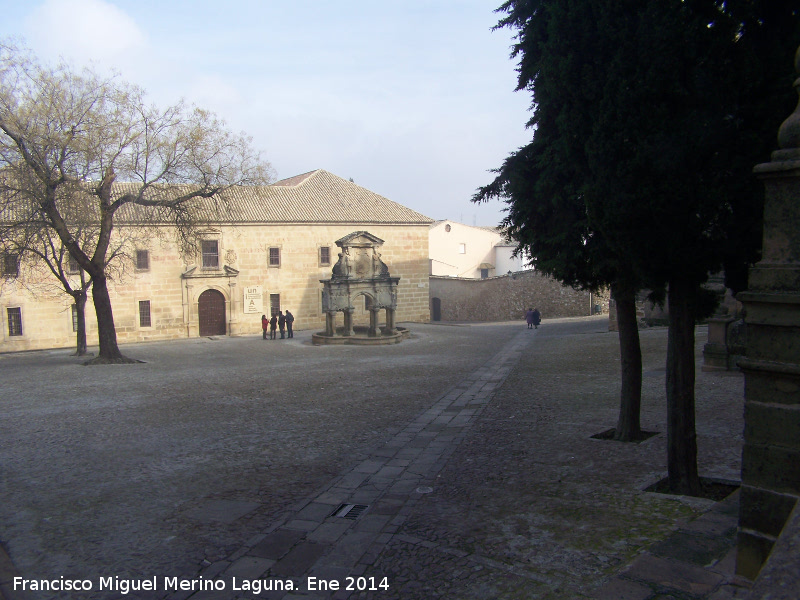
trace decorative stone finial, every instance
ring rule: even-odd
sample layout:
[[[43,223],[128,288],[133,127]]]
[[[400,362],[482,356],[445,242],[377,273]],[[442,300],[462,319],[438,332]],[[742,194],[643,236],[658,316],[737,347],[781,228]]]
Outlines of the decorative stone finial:
[[[800,100],[795,110],[782,124],[779,129],[778,136],[778,140],[779,148],[783,150],[797,149],[800,148]],[[795,70],[800,75],[800,46],[795,55]],[[794,81],[794,86],[800,97],[800,77]]]

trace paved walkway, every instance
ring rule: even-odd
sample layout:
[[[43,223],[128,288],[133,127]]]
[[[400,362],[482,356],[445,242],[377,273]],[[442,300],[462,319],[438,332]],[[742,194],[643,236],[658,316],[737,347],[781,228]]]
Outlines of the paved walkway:
[[[129,594],[118,597],[208,600],[271,598],[301,599],[557,598],[726,600],[745,596],[732,582],[738,495],[719,503],[646,493],[641,490],[664,475],[663,369],[665,329],[641,332],[646,365],[642,425],[662,434],[640,444],[620,444],[590,438],[615,423],[618,368],[616,337],[603,332],[603,320],[553,320],[538,330],[516,329],[483,365],[465,373],[458,384],[439,395],[386,440],[311,493],[276,512],[227,555],[206,560],[196,577],[186,583],[196,590],[165,590],[159,574],[160,594]],[[740,452],[742,378],[738,373],[698,374],[698,431],[702,475],[731,480],[737,478]],[[0,575],[6,584],[14,569],[0,552]],[[247,513],[252,507],[221,503],[218,510]],[[5,600],[24,598],[2,586]],[[224,589],[209,589],[214,581],[224,582]],[[698,350],[706,339],[700,329]]]
[[[233,578],[252,580],[265,577],[277,586],[291,579],[303,593],[273,591],[258,596],[266,598],[349,598],[360,588],[371,589],[380,597],[389,593],[393,583],[369,571],[379,554],[393,538],[399,531],[421,496],[432,492],[437,476],[465,436],[465,431],[481,412],[518,361],[532,334],[522,329],[505,347],[486,364],[466,377],[370,456],[332,481],[312,497],[301,501],[283,519],[252,539],[226,560],[209,565],[200,575],[207,580],[219,576],[232,582],[225,591],[177,592],[169,596],[169,600],[204,600],[253,597],[248,593],[232,596]],[[354,590],[346,589],[351,582]]]

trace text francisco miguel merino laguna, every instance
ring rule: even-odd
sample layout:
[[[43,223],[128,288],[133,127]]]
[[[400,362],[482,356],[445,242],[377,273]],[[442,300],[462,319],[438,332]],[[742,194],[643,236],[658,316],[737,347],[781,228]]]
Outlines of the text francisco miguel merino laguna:
[[[229,581],[222,579],[206,579],[201,576],[195,579],[188,579],[164,576],[160,578],[156,576],[138,579],[125,579],[118,576],[108,577],[100,577],[96,582],[90,579],[74,579],[61,576],[54,579],[26,579],[18,576],[13,578],[13,590],[62,592],[63,591],[88,592],[95,591],[114,591],[124,595],[132,592],[145,591],[246,591],[256,594],[269,591],[292,591],[299,590],[299,584],[291,579],[242,579],[234,577]],[[329,591],[342,590],[377,591],[389,589],[388,578],[363,577],[346,577],[343,581],[313,577],[306,577],[306,590],[311,591]],[[162,587],[157,586],[160,579]]]

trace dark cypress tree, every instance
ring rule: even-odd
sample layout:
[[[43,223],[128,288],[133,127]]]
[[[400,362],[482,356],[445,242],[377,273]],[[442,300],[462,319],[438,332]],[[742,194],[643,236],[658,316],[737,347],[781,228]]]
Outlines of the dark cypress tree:
[[[508,0],[499,10],[507,15],[498,24],[519,30],[514,55],[519,58],[519,87],[533,94],[533,141],[507,158],[493,183],[477,192],[476,201],[495,196],[505,197],[510,207],[504,225],[534,257],[539,267],[565,282],[590,287],[609,282],[622,297],[632,289],[666,290],[670,316],[667,365],[668,445],[669,480],[673,492],[696,494],[699,490],[694,412],[694,329],[703,304],[702,285],[711,273],[726,267],[729,284],[742,289],[747,266],[759,256],[761,198],[750,169],[767,158],[780,120],[793,109],[791,59],[800,39],[797,1],[642,0]],[[626,350],[621,331],[624,381]]]

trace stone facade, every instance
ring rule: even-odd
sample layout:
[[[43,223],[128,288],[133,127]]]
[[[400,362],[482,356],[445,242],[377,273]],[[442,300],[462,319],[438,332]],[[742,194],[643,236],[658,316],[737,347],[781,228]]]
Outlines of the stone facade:
[[[595,314],[598,306],[600,312],[608,313],[608,296],[573,289],[535,271],[523,271],[509,275],[481,280],[431,276],[430,281],[431,319],[447,321],[496,321],[523,320],[528,308],[537,307],[541,313],[543,321],[549,318],[585,316]]]
[[[174,240],[174,232],[167,226],[157,228],[156,235],[128,250],[132,258],[109,285],[119,343],[139,342],[200,336],[201,330],[199,315],[201,294],[215,289],[224,298],[224,335],[259,334],[262,314],[270,314],[271,298],[279,302],[279,309],[293,312],[295,329],[325,329],[321,279],[329,278],[336,254],[335,241],[357,230],[366,230],[383,240],[382,259],[398,280],[396,321],[425,322],[429,320],[428,269],[428,230],[430,219],[406,209],[413,218],[402,215],[392,224],[377,205],[374,222],[328,223],[232,223],[209,227],[199,237],[216,242],[218,265],[204,268],[201,253],[183,257]],[[74,346],[72,299],[53,285],[52,276],[37,276],[31,265],[22,264],[19,277],[0,280],[0,309],[2,313],[1,352]],[[355,185],[322,171],[326,186],[334,185],[351,194],[360,194]],[[96,344],[96,324],[91,296],[86,308],[88,344]],[[369,324],[369,312],[362,303],[354,312],[354,324]],[[150,261],[146,269],[135,269],[136,250],[146,250]],[[8,319],[21,316],[22,335],[11,335]],[[149,303],[150,324],[139,314]],[[115,229],[124,236],[125,226]]]

